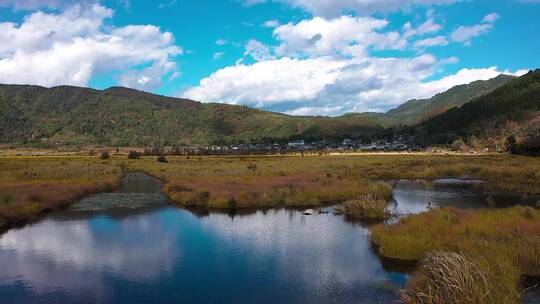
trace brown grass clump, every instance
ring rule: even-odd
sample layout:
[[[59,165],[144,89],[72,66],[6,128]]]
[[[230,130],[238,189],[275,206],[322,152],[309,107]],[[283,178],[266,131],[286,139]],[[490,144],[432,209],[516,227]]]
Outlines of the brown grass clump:
[[[519,293],[518,284],[523,276],[540,276],[540,211],[527,207],[518,206],[513,208],[505,209],[462,210],[450,208],[439,209],[405,218],[395,225],[385,226],[380,225],[373,228],[372,239],[380,254],[386,257],[405,260],[420,260],[427,257],[434,252],[465,252],[469,259],[473,257],[472,261],[478,264],[489,281],[490,287],[497,286],[508,294],[511,298],[503,298],[499,297],[501,301],[489,302],[450,302],[447,303],[516,303],[519,296],[509,290],[514,290]],[[424,294],[432,294],[433,284],[414,284],[414,279],[411,286]],[[413,303],[445,303],[436,301],[426,302],[410,302]],[[492,293],[498,291],[490,289]]]
[[[411,280],[407,289],[400,291],[400,297],[403,302],[409,304],[438,304],[461,303],[490,304],[519,304],[520,295],[512,281],[504,280],[500,281],[495,275],[505,266],[493,265],[482,259],[451,252],[437,252],[428,255],[423,261],[417,273]],[[511,276],[510,272],[501,274]]]
[[[347,201],[337,208],[336,207],[336,212],[344,214],[349,217],[357,219],[361,219],[384,220],[390,218],[391,216],[390,212],[387,210],[389,203],[386,199],[371,194],[369,195],[362,196],[357,199]]]

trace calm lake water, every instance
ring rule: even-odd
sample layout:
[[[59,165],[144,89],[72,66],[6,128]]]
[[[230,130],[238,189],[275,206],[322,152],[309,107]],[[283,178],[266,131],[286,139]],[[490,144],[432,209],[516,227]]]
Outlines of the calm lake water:
[[[199,215],[169,206],[167,200],[158,192],[162,185],[159,181],[140,174],[131,174],[126,177],[124,189],[116,193],[101,194],[85,199],[66,210],[53,213],[41,221],[18,230],[11,230],[0,236],[0,303],[391,303],[395,301],[395,289],[405,285],[408,275],[401,268],[381,260],[374,254],[368,238],[369,230],[362,225],[346,221],[343,217],[327,214],[308,216],[293,210],[256,211],[249,214],[237,215],[214,213]],[[424,211],[430,201],[434,207],[454,204],[459,207],[484,207],[486,194],[474,190],[473,182],[458,186],[453,180],[427,185],[421,182],[402,181],[396,182],[396,208],[403,213]]]

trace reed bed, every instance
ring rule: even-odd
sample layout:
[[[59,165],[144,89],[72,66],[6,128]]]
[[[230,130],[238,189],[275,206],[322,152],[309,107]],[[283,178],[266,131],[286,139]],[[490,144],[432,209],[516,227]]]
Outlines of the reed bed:
[[[356,219],[379,220],[384,220],[389,219],[391,215],[388,209],[389,203],[388,199],[371,194],[363,196],[356,199],[347,201],[340,206],[336,208],[337,213],[343,214],[351,218]]]

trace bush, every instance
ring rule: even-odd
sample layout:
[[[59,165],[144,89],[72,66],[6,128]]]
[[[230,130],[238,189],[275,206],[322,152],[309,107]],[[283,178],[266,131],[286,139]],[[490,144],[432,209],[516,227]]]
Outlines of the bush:
[[[253,172],[257,170],[257,165],[255,163],[251,163],[247,165],[247,169]]]
[[[135,151],[130,151],[128,155],[128,159],[135,160],[141,159],[140,158],[140,153],[139,153]]]
[[[157,158],[157,162],[164,163],[168,163],[168,161],[165,155],[161,154],[163,155],[159,155]]]
[[[110,156],[109,152],[105,151],[103,151],[100,156],[101,159],[104,160],[111,158],[110,157]]]

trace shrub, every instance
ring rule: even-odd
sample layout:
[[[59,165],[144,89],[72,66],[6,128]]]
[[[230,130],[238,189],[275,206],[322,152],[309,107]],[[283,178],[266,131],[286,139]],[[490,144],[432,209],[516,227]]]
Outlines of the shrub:
[[[255,163],[251,163],[247,165],[247,169],[253,172],[257,170],[257,165]]]
[[[168,161],[165,155],[162,154],[157,157],[157,162],[164,163],[168,163]]]
[[[140,153],[135,151],[130,151],[128,155],[128,159],[135,160],[141,159],[140,158]]]
[[[110,156],[109,152],[105,151],[103,151],[100,156],[101,159],[104,160],[111,158],[110,157]]]

